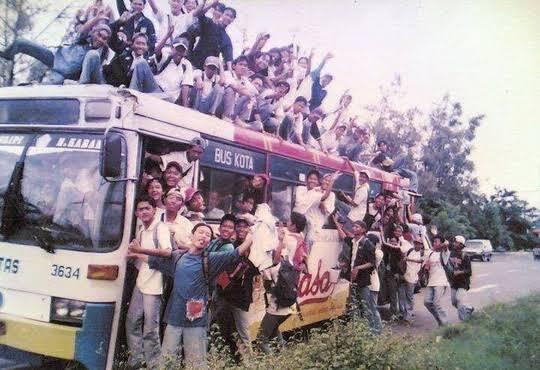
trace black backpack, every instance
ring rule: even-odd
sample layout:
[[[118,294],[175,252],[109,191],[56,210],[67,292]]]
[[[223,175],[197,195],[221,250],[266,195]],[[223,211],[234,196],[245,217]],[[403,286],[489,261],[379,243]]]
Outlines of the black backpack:
[[[295,304],[298,296],[297,285],[300,273],[288,260],[282,260],[278,273],[277,281],[275,285],[272,289],[272,293],[276,299],[278,307],[289,307]]]

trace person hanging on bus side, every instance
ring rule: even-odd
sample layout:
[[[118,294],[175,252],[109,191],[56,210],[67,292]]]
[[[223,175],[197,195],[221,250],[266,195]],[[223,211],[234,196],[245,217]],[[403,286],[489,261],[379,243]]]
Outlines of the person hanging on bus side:
[[[172,161],[167,164],[163,173],[163,179],[166,187],[165,192],[175,188],[181,191],[181,192],[185,192],[185,188],[182,187],[182,182],[181,182],[184,172],[181,165],[177,161]]]
[[[256,217],[252,213],[256,207],[255,200],[253,196],[244,196],[239,203],[239,209],[235,215],[238,219],[242,219],[246,221],[250,226],[254,225],[256,221]]]
[[[126,318],[126,334],[129,351],[128,366],[136,368],[146,365],[150,368],[157,366],[160,353],[159,328],[159,318],[163,285],[161,272],[149,266],[146,262],[142,261],[138,266],[139,271]],[[156,205],[154,200],[148,196],[143,195],[136,201],[136,215],[142,226],[137,230],[135,239],[130,243],[130,247],[137,249],[172,250],[169,228],[156,216]]]
[[[192,187],[194,184],[195,162],[199,160],[203,154],[208,144],[207,140],[199,137],[195,137],[190,142],[190,147],[184,151],[172,151],[167,154],[160,155],[152,154],[148,154],[147,157],[159,163],[160,163],[162,169],[166,168],[168,163],[174,161],[178,163],[182,168],[184,172],[181,180],[179,183],[182,188]],[[200,181],[203,181],[202,172]]]
[[[296,186],[295,193],[295,198],[293,211],[302,214],[306,214],[307,210],[322,196],[320,189],[320,174],[317,170],[313,169],[307,173],[305,182],[305,186]]]
[[[384,204],[385,206],[385,199],[384,194],[380,193],[375,196],[374,201],[368,203],[367,211],[364,217],[363,221],[365,222],[369,229],[371,229],[373,224],[378,221],[383,217],[385,209]]]
[[[204,198],[202,192],[193,188],[187,188],[185,192],[185,196],[186,210],[184,216],[192,222],[195,223],[201,222],[205,218],[204,212],[206,208]]]
[[[454,247],[449,259],[454,267],[453,272],[450,276],[449,281],[451,288],[451,301],[453,306],[457,309],[459,319],[463,321],[468,320],[471,316],[474,310],[474,307],[467,303],[467,292],[470,288],[470,282],[472,271],[470,257],[462,252],[465,245],[465,238],[458,234],[454,239]]]
[[[120,16],[115,22],[111,23],[112,36],[109,45],[115,53],[120,54],[130,47],[135,34],[141,33],[146,36],[150,53],[153,53],[156,42],[156,35],[154,26],[151,20],[146,17],[143,13],[144,8],[146,4],[146,0],[131,0],[131,10],[128,11],[123,0],[116,0],[117,4],[118,12]]]
[[[399,294],[400,308],[404,320],[410,324],[414,321],[415,316],[414,311],[414,294],[415,288],[418,282],[418,274],[421,268],[423,261],[423,257],[424,251],[422,238],[416,235],[414,235],[413,243],[415,247],[411,248],[407,246],[401,250],[406,263],[406,270],[399,284]],[[405,251],[406,247],[410,249]]]
[[[305,260],[307,253],[303,234],[306,224],[306,218],[301,214],[292,211],[290,219],[285,228],[281,223],[278,232],[278,246],[273,252],[273,266],[262,271],[261,273],[264,280],[265,290],[266,312],[262,320],[257,337],[259,341],[259,345],[262,351],[266,353],[270,353],[269,341],[274,338],[280,336],[279,327],[295,310],[296,302],[285,306],[280,304],[280,300],[279,293],[276,289],[282,260],[286,260],[291,265],[298,271],[305,269]],[[288,282],[292,284],[297,284],[297,282]]]
[[[349,195],[345,194],[345,199],[351,208],[348,214],[348,218],[352,221],[364,220],[365,215],[367,211],[367,207],[369,196],[369,176],[367,172],[364,171],[358,172],[350,160],[351,159],[347,159],[348,164],[353,171],[355,182],[354,198],[351,198]]]
[[[161,178],[151,178],[146,184],[144,189],[146,194],[147,194],[153,199],[156,204],[156,208],[159,210],[164,210],[165,208],[163,201],[163,196],[165,193],[164,189],[164,185]]]
[[[12,44],[2,51],[0,51],[0,57],[11,62],[17,54],[26,54],[36,59],[46,65],[49,69],[48,74],[46,77],[49,84],[61,85],[65,79],[76,80],[81,84],[101,84],[105,82],[102,71],[102,62],[107,59],[108,52],[107,43],[111,36],[111,30],[108,25],[99,23],[103,19],[103,15],[99,15],[86,22],[79,30],[77,41],[72,44],[59,47],[54,53],[43,46],[34,42],[23,39],[16,39]]]
[[[321,197],[309,208],[305,214],[307,221],[306,240],[308,244],[309,250],[311,250],[312,244],[317,238],[318,234],[322,231],[323,226],[327,223],[329,216],[334,212],[336,197],[332,190],[335,181],[340,175],[339,172],[324,175],[321,182],[320,191]]]
[[[232,251],[208,253],[204,251],[213,237],[213,230],[208,224],[199,223],[193,228],[191,241],[188,252],[177,256],[177,258],[165,258],[135,253],[131,253],[127,256],[147,263],[150,267],[174,278],[173,292],[167,306],[164,320],[167,324],[163,338],[161,358],[163,367],[177,361],[177,357],[183,354],[185,368],[207,368],[206,360],[208,339],[208,309],[210,297],[209,293],[210,287],[215,286],[215,280],[219,274],[237,263],[242,255],[248,255],[252,240],[248,236],[242,245]]]
[[[378,300],[379,293],[381,289],[381,282],[383,275],[379,272],[383,270],[380,266],[384,257],[381,247],[380,239],[377,235],[373,234],[368,234],[367,237],[375,247],[375,268],[372,272],[370,276],[370,282],[369,289],[373,297],[375,303],[377,304]]]

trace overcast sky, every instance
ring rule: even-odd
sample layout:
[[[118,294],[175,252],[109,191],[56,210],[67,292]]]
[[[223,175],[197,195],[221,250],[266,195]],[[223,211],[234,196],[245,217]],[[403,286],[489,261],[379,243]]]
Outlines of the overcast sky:
[[[383,0],[323,0],[230,0],[225,2],[238,10],[238,17],[229,30],[235,44],[235,55],[241,51],[243,30],[247,30],[248,41],[252,42],[258,32],[265,31],[271,33],[270,46],[278,46],[290,43],[293,38],[308,52],[312,48],[316,49],[315,63],[329,50],[337,56],[326,67],[335,77],[331,90],[333,100],[347,88],[353,93],[355,108],[361,113],[363,105],[376,102],[379,95],[379,86],[390,83],[396,74],[401,75],[406,94],[406,103],[417,106],[426,113],[446,93],[463,104],[465,115],[485,114],[486,118],[478,131],[472,156],[483,192],[490,194],[496,186],[518,190],[520,196],[540,208],[540,90],[540,1],[530,0],[456,0],[452,1],[432,0],[387,1]],[[158,0],[164,7],[168,7],[166,0]]]

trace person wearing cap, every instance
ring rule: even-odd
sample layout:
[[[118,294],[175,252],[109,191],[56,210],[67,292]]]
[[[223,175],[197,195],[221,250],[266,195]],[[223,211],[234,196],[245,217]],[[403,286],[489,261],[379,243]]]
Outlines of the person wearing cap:
[[[17,54],[26,54],[36,59],[46,65],[49,69],[46,79],[49,84],[62,84],[65,79],[77,80],[81,84],[100,84],[104,83],[102,71],[102,62],[107,59],[108,53],[107,43],[111,36],[111,29],[105,24],[99,24],[103,16],[99,14],[87,21],[79,30],[76,42],[72,44],[59,47],[54,53],[42,45],[23,39],[16,39],[12,44],[2,51],[0,51],[0,57],[11,62]]]
[[[453,271],[449,279],[451,290],[451,301],[453,306],[457,309],[459,319],[463,321],[469,319],[475,308],[466,303],[467,292],[470,288],[470,283],[472,272],[470,257],[462,252],[465,245],[465,238],[458,234],[454,239],[454,247],[450,257],[450,261],[453,267]]]
[[[138,86],[137,77],[142,81],[140,75],[146,73],[151,75],[151,73],[147,58],[148,46],[148,37],[143,33],[136,33],[131,40],[131,46],[122,52],[116,54],[109,64],[103,67],[105,78],[108,84],[118,87],[122,85],[145,92],[153,92],[153,87],[144,89]]]
[[[198,69],[194,71],[194,86],[191,93],[194,109],[206,114],[215,115],[215,114],[223,99],[224,91],[224,87],[220,84],[222,71],[221,62],[218,57],[212,56],[208,56],[205,61],[203,70]]]
[[[429,250],[429,245],[427,242],[427,231],[426,227],[423,222],[423,216],[419,213],[414,213],[411,215],[412,211],[411,210],[411,203],[407,207],[407,215],[408,221],[407,225],[410,231],[413,236],[418,236],[423,242],[425,248]]]
[[[414,321],[414,291],[418,281],[418,274],[422,265],[424,252],[423,239],[417,235],[413,235],[413,239],[414,247],[409,249],[404,254],[402,249],[403,257],[406,262],[406,271],[399,283],[399,299],[400,311],[403,316],[403,318],[406,322],[411,323]]]
[[[172,151],[167,154],[162,155],[150,154],[147,157],[161,164],[162,169],[166,168],[169,162],[177,162],[183,170],[182,178],[178,184],[182,188],[187,188],[193,186],[194,182],[195,166],[195,162],[199,160],[203,154],[208,144],[206,140],[199,137],[195,137],[190,142],[190,147],[184,151]],[[186,201],[187,203],[187,196]]]
[[[348,164],[353,171],[355,181],[355,185],[354,198],[351,198],[349,195],[345,194],[345,199],[351,207],[351,209],[348,214],[348,218],[352,221],[359,221],[364,219],[367,210],[367,206],[369,198],[369,176],[367,172],[363,171],[359,172],[354,166],[351,161],[347,159]]]
[[[317,108],[321,105],[327,94],[327,90],[325,88],[330,84],[333,79],[332,75],[328,74],[321,76],[321,72],[325,65],[327,61],[334,57],[332,53],[327,53],[317,68],[311,72],[311,78],[313,82],[311,88],[311,98],[309,102],[309,107],[310,111],[311,111]]]
[[[200,222],[204,219],[205,201],[201,191],[197,190],[193,188],[188,188],[185,192],[185,202],[187,209],[184,215],[185,217],[194,223]]]

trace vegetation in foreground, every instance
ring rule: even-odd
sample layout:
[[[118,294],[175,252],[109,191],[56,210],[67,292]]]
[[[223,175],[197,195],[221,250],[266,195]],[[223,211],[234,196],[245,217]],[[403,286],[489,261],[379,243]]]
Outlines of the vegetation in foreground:
[[[305,343],[299,339],[294,344],[290,342],[274,355],[256,355],[250,360],[235,368],[240,369],[403,369],[528,369],[538,368],[540,361],[540,294],[519,300],[513,304],[496,304],[477,314],[468,322],[451,326],[438,330],[426,337],[402,337],[386,333],[379,337],[372,337],[364,320],[334,320],[323,328],[311,330],[309,342]],[[222,346],[216,344],[210,354],[210,368],[215,369],[232,368],[236,366]]]

